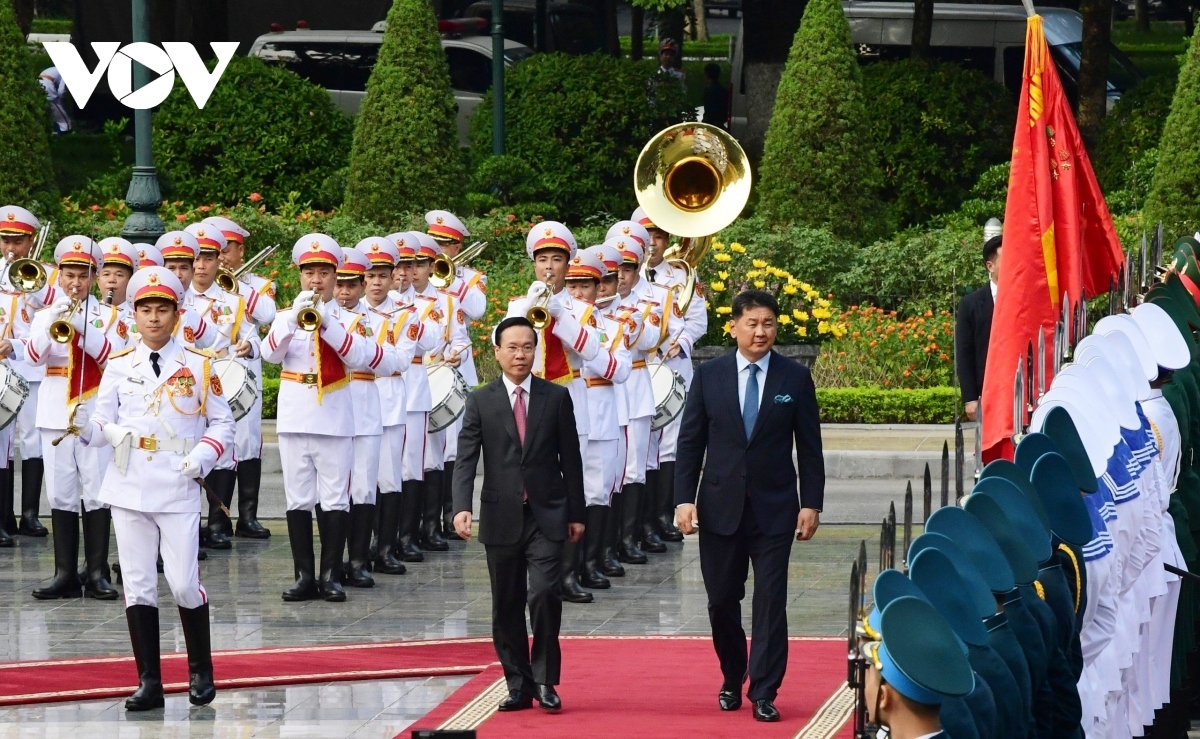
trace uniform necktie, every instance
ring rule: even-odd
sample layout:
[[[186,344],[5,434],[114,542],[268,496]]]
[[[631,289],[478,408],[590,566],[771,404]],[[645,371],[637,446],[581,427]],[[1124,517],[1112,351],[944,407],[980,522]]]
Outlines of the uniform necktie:
[[[161,370],[159,364],[160,354],[157,352],[150,352],[149,357],[155,376],[160,376]]]
[[[746,384],[743,406],[743,416],[746,438],[749,439],[753,431],[759,410],[759,390],[757,376],[759,369],[756,364],[749,364],[746,369],[749,373]]]
[[[527,411],[524,396],[525,392],[523,388],[518,387],[514,389],[515,399],[513,407],[514,418],[518,433],[519,439],[523,447],[525,439],[526,431]],[[523,487],[522,494],[523,501],[528,499],[526,490]]]
[[[650,267],[647,272],[650,282],[654,282],[656,277],[656,269]]]

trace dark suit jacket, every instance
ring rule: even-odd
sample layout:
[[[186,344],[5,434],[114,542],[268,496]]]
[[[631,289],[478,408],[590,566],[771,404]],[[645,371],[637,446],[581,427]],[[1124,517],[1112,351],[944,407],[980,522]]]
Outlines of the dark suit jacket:
[[[989,283],[965,296],[959,303],[955,331],[955,360],[964,404],[981,398],[994,304]]]
[[[767,535],[794,531],[800,507],[822,509],[825,482],[818,409],[814,385],[808,368],[775,352],[771,353],[756,424],[747,440],[738,395],[736,350],[698,366],[688,393],[678,439],[675,478],[675,504],[697,503],[701,528],[727,536],[738,530],[746,497],[750,497],[759,526]],[[794,441],[800,473],[791,459]]]
[[[585,504],[582,460],[571,397],[566,388],[533,376],[528,401],[525,444],[520,444],[514,416],[503,380],[498,379],[471,393],[467,398],[453,479],[453,501],[456,512],[472,511],[474,481],[481,448],[484,461],[484,480],[481,496],[479,540],[485,545],[511,545],[518,540],[523,526],[522,491],[526,490],[531,509],[544,535],[551,541],[564,541],[567,536],[567,523],[585,521]]]

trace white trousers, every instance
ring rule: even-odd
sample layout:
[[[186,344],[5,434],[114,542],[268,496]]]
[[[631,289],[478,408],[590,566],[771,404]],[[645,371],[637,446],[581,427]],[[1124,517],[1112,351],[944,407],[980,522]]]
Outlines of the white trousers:
[[[678,436],[682,419],[682,412],[673,421],[663,428],[653,433],[651,439],[651,449],[648,457],[653,460],[649,467],[656,470],[662,463],[675,461]]]
[[[262,406],[261,392],[251,410],[241,419],[236,424],[234,451],[237,461],[260,458],[262,450]]]
[[[433,433],[426,432],[427,438],[424,447],[424,470],[435,471],[441,471],[444,466],[444,457],[447,434],[447,429]]]
[[[445,441],[444,443],[443,462],[448,462],[455,461],[457,457],[457,453],[458,437],[461,430],[463,419],[461,415],[451,426],[444,430]]]
[[[617,440],[588,440],[586,447],[586,453],[584,459],[584,487],[586,506],[609,506],[617,475],[616,461],[621,443]]]
[[[200,512],[163,512],[149,513],[114,506],[111,510],[117,544],[126,606],[142,605],[158,607],[158,586],[157,559],[161,550],[163,562],[163,572],[178,606],[189,609],[200,607],[207,602],[206,592],[201,584],[197,557],[198,553]]]
[[[624,485],[645,483],[650,437],[651,417],[631,418],[626,433],[626,456]]]
[[[379,456],[377,487],[384,493],[400,492],[403,476],[403,459],[406,430],[406,425],[400,424],[392,426],[384,426]]]
[[[88,511],[109,507],[98,499],[99,492],[111,453],[111,447],[89,448],[74,435],[68,435],[55,447],[52,442],[63,434],[62,430],[41,429],[42,456],[45,461],[45,480],[50,508],[79,513],[81,498]]]
[[[354,456],[350,490],[350,499],[352,504],[375,504],[380,465],[380,452],[382,444],[382,435],[353,436],[353,452]]]
[[[313,510],[318,503],[326,511],[348,511],[354,459],[353,437],[345,437],[279,432],[279,449],[283,471],[287,510]]]
[[[408,481],[412,480],[423,481],[424,475],[426,453],[425,448],[427,441],[427,412],[408,412],[407,416],[403,455],[402,481]]]
[[[613,492],[620,492],[624,484],[626,477],[627,454],[628,448],[627,440],[628,426],[624,425],[619,427],[620,438],[617,440],[616,457],[616,462],[614,470]]]
[[[29,394],[21,408],[16,423],[16,432],[22,459],[26,460],[38,458],[42,458],[41,438],[40,431],[36,424],[36,415],[40,385],[40,382],[28,382]]]
[[[0,431],[0,469],[6,469],[12,463],[14,446],[16,437],[16,425],[15,421]]]

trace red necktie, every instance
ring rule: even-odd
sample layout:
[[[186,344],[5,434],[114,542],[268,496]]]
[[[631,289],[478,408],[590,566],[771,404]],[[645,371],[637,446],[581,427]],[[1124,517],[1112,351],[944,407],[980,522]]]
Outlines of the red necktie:
[[[513,408],[514,418],[522,448],[525,440],[527,415],[524,397],[525,392],[523,388],[519,387],[514,389],[515,399]],[[523,487],[522,496],[524,502],[528,499],[527,493]]]

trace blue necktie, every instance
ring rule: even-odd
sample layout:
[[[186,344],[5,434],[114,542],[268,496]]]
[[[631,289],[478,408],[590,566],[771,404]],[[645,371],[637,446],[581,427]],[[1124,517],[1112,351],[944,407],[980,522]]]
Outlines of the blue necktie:
[[[753,431],[759,410],[759,390],[757,376],[759,369],[756,364],[750,364],[746,367],[749,373],[746,385],[742,412],[746,437],[749,441]]]

